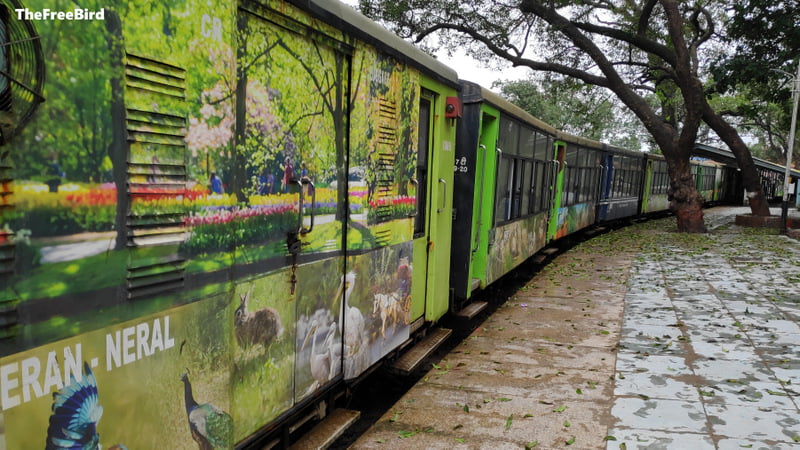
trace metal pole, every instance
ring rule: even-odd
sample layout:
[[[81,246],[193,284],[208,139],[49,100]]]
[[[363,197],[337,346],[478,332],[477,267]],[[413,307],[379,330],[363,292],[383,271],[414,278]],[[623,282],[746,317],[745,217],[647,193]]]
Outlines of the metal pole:
[[[789,185],[791,170],[792,157],[795,138],[797,116],[798,110],[798,105],[800,98],[800,60],[798,66],[797,73],[794,80],[793,93],[793,104],[792,115],[787,153],[782,208],[782,218],[783,230],[785,233],[788,226],[788,217]]]

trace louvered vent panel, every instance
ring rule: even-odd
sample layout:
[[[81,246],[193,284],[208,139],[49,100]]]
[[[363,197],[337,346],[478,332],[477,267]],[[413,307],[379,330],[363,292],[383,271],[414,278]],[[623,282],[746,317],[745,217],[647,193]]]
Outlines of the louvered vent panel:
[[[179,67],[128,54],[126,68],[126,123],[129,147],[127,170],[129,205],[127,220],[127,232],[128,246],[134,248],[127,272],[128,299],[138,299],[167,294],[183,288],[186,261],[178,255],[178,246],[188,237],[184,222],[186,215],[185,193],[187,188],[186,145],[185,140],[188,124],[185,115],[185,71]],[[161,247],[156,258],[144,248]]]
[[[13,275],[14,261],[13,234],[5,222],[5,217],[8,217],[13,208],[13,180],[11,176],[11,167],[4,163],[0,162],[0,283],[7,277]]]
[[[397,116],[398,114],[396,101],[387,98],[380,98],[379,103],[378,146],[378,158],[376,170],[376,183],[375,196],[378,201],[375,213],[377,223],[385,222],[392,219],[392,208],[389,202],[395,190],[395,164],[398,138],[397,134],[398,124]]]
[[[128,245],[136,247],[179,243],[184,240],[186,231],[183,225],[186,210],[183,201],[187,179],[185,155],[186,151],[185,137],[187,128],[186,117],[162,109],[180,109],[185,101],[185,72],[177,67],[128,54],[126,68],[126,95],[130,97],[145,96],[150,102],[125,102],[131,104],[150,103],[160,111],[127,108],[126,125],[130,147],[128,162],[128,182],[130,205],[127,224],[128,230]],[[169,108],[177,102],[178,107]]]
[[[15,247],[13,239],[14,235],[6,223],[6,219],[13,209],[13,180],[11,176],[11,166],[0,161],[0,340],[15,336],[19,330],[17,308],[19,301],[8,286],[14,274],[15,260]]]
[[[176,255],[160,258],[150,261],[142,261],[130,265],[127,272],[128,286],[128,298],[132,300],[164,294],[182,289],[184,285],[184,274],[186,261]]]

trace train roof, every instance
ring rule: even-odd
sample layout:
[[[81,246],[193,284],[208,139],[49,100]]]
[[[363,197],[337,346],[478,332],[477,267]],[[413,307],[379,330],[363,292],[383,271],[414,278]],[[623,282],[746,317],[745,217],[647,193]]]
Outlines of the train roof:
[[[695,144],[694,150],[694,155],[703,157],[707,157],[715,161],[738,167],[734,154],[729,150],[714,147],[704,144]],[[756,167],[776,172],[785,173],[785,167],[753,156],[753,160]],[[793,177],[800,178],[800,170],[795,169],[791,169],[791,174]]]
[[[336,0],[287,0],[293,4],[310,12],[324,21],[369,44],[373,45],[384,52],[423,71],[437,80],[455,88],[459,87],[457,74],[454,70],[360,13],[353,8]]]
[[[499,95],[473,82],[465,80],[460,80],[462,92],[461,93],[462,100],[465,104],[485,102],[495,107],[504,113],[533,126],[545,132],[554,136],[558,136],[561,132],[557,129],[530,114],[521,108]]]
[[[461,79],[462,99],[465,104],[485,102],[490,104],[506,114],[516,118],[554,136],[556,139],[581,146],[609,151],[620,154],[638,157],[644,157],[644,153],[636,151],[624,149],[568,133],[560,130],[533,116],[508,100],[497,94],[473,82]]]

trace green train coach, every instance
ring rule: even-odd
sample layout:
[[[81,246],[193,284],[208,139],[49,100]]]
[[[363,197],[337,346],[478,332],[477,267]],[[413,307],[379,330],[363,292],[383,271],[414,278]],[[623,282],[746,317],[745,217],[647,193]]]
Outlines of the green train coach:
[[[626,150],[564,133],[542,122],[496,94],[471,82],[461,80],[463,115],[458,125],[456,155],[453,236],[450,281],[454,311],[475,309],[471,299],[474,293],[488,286],[557,240],[590,227],[669,211],[669,178],[666,161],[661,155]],[[708,204],[741,201],[736,194],[742,192],[741,182],[731,162],[719,163],[709,160],[695,159],[689,162],[697,188]],[[764,182],[782,177],[775,168],[769,169],[759,162]]]
[[[26,41],[3,54],[15,78],[2,86],[14,101],[2,104],[4,119],[17,122],[3,129],[0,264],[0,374],[2,409],[0,448],[125,446],[129,448],[222,448],[245,445],[272,435],[282,439],[312,411],[324,417],[331,387],[358,378],[411,337],[412,332],[440,318],[448,309],[448,273],[455,136],[454,106],[459,88],[455,72],[340,3],[322,0],[304,2],[144,1],[82,2],[81,16],[91,12],[93,20],[61,20],[47,0],[3,5],[2,24],[8,42]],[[36,112],[23,124],[23,105]]]
[[[1,0],[0,5],[0,245],[0,448],[257,448],[292,445],[314,423],[328,416],[373,369],[389,363],[400,373],[410,372],[449,332],[437,327],[446,314],[475,315],[481,308],[472,296],[553,242],[595,225],[668,210],[669,183],[664,158],[614,147],[559,131],[478,85],[459,79],[456,72],[336,0],[166,0],[89,0],[59,11],[50,0]],[[713,201],[733,200],[742,189],[729,165],[694,162],[698,186]],[[765,183],[778,185],[777,169],[763,166]]]

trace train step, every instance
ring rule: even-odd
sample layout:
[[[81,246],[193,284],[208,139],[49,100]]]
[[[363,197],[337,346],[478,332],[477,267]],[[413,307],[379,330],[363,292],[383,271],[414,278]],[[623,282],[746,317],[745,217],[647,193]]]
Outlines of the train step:
[[[456,314],[457,317],[464,318],[470,320],[481,312],[488,306],[488,302],[473,302],[461,310]]]
[[[325,419],[315,426],[305,435],[298,441],[289,448],[292,450],[301,450],[324,449],[330,447],[333,443],[339,437],[353,424],[359,419],[361,412],[342,408],[337,408],[330,413]]]
[[[411,373],[421,364],[423,360],[437,349],[451,334],[452,330],[444,328],[438,328],[429,332],[428,335],[394,362],[392,368],[403,375],[407,375]]]
[[[547,261],[548,257],[560,251],[559,247],[549,247],[543,249],[533,256],[532,261],[536,264],[541,264]]]
[[[471,291],[473,292],[480,288],[480,286],[481,280],[478,278],[472,278],[471,281]]]

